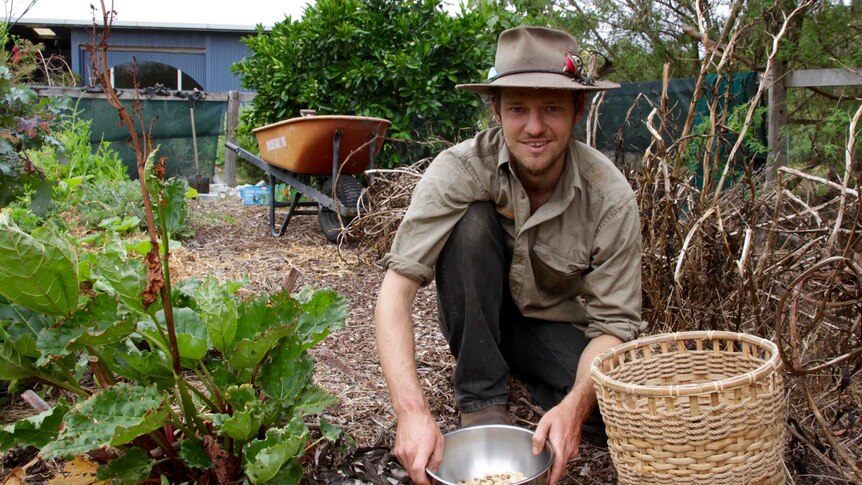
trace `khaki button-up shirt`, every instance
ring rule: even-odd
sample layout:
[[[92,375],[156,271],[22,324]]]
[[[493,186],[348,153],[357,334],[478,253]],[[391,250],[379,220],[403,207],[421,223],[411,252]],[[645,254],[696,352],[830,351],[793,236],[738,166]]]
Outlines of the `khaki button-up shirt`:
[[[433,279],[435,263],[453,228],[472,202],[493,201],[496,205],[511,259],[508,277],[513,300],[524,316],[551,321],[570,322],[584,328],[588,338],[610,333],[626,341],[636,338],[643,327],[641,319],[641,239],[638,209],[634,192],[622,174],[604,155],[584,144],[573,140],[570,145],[561,179],[548,202],[531,214],[529,200],[512,167],[512,158],[499,127],[480,132],[475,138],[444,151],[435,158],[415,188],[409,208],[398,230],[390,252],[383,258],[383,266],[426,285]]]

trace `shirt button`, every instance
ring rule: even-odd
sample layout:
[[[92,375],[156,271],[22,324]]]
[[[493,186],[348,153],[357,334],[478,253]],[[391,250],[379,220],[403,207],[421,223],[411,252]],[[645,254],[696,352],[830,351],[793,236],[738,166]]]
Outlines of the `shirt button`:
[[[520,194],[520,198],[522,199],[526,198],[526,195],[524,191],[521,191]]]

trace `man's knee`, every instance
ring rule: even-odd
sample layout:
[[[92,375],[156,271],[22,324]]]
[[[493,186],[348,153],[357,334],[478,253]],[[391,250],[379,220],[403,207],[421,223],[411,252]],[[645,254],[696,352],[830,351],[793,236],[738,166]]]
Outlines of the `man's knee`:
[[[471,204],[466,212],[455,226],[446,245],[456,245],[463,249],[470,249],[478,251],[487,251],[488,246],[498,242],[502,244],[502,230],[498,221],[495,207],[492,202],[476,202]]]

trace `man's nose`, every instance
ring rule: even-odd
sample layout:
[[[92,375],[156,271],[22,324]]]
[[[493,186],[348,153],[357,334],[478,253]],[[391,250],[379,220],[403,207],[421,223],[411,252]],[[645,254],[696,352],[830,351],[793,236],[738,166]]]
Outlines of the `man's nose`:
[[[544,123],[541,111],[539,110],[531,110],[528,116],[526,125],[525,130],[528,134],[535,135],[541,134],[544,130]]]

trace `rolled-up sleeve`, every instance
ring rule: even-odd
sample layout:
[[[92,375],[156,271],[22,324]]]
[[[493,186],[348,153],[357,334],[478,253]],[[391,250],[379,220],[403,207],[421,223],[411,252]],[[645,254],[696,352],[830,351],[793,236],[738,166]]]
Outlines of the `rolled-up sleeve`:
[[[641,318],[641,237],[640,222],[635,197],[632,195],[621,202],[616,209],[609,212],[598,225],[592,253],[592,269],[584,278],[584,293],[582,294],[588,326],[586,330],[586,338],[594,338],[603,334],[614,335],[624,341],[629,341],[638,337],[645,325]]]
[[[433,280],[435,263],[453,228],[466,211],[470,203],[483,200],[490,200],[490,196],[472,167],[459,158],[452,150],[447,150],[438,155],[425,172],[413,191],[411,202],[395,236],[390,252],[385,255],[382,262],[384,268],[393,270],[426,286]]]

